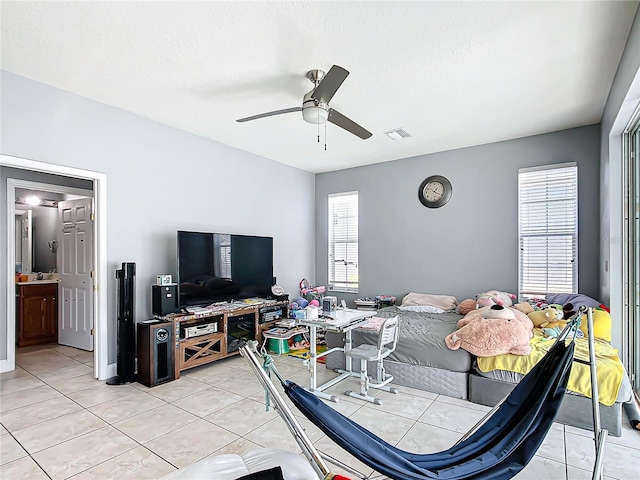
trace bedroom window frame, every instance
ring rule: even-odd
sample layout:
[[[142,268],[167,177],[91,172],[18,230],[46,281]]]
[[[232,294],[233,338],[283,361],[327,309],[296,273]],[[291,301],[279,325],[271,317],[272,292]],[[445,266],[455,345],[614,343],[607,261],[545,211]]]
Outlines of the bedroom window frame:
[[[518,169],[518,191],[519,213],[518,223],[519,233],[519,298],[524,299],[555,293],[578,293],[578,174],[576,162]]]
[[[359,210],[359,195],[358,191],[328,194],[328,288],[332,291],[348,293],[358,293],[359,289],[358,249],[359,241],[358,222]]]

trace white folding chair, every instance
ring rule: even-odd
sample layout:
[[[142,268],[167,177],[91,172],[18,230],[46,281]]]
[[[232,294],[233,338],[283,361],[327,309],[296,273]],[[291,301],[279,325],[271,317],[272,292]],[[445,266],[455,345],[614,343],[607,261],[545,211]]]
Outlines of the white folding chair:
[[[377,345],[363,344],[344,352],[346,356],[360,360],[360,391],[359,393],[348,390],[344,394],[374,403],[378,405],[382,405],[382,400],[368,395],[368,390],[370,387],[390,392],[396,394],[398,392],[397,388],[387,386],[393,379],[393,375],[386,375],[383,363],[383,359],[389,356],[396,348],[398,340],[399,328],[399,320],[397,316],[385,320],[381,326],[379,332]],[[376,379],[377,383],[373,383],[369,377],[367,371],[367,361],[377,361],[377,375]]]

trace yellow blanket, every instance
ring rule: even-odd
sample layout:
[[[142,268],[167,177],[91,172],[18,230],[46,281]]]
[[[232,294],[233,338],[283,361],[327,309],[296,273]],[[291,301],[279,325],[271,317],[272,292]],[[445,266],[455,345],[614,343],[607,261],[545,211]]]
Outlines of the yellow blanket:
[[[618,395],[624,372],[622,364],[618,356],[618,350],[614,348],[606,341],[596,338],[595,345],[599,402],[607,406],[613,405]],[[532,352],[529,356],[521,355],[506,354],[488,357],[478,357],[477,361],[479,369],[483,372],[488,372],[494,370],[505,370],[525,374],[543,357],[553,344],[555,340],[546,340],[544,336],[534,329],[535,336],[531,339]],[[591,398],[591,386],[589,365],[573,361],[567,389]],[[577,338],[574,356],[577,360],[589,361],[587,338]]]

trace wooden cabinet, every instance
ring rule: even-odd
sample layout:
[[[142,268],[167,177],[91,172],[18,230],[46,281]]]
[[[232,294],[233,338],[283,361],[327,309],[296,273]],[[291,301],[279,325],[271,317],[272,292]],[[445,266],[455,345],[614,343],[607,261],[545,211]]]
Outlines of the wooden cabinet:
[[[58,289],[58,282],[54,283],[18,285],[18,313],[17,317],[18,323],[18,347],[57,342],[58,318],[58,307],[57,303]]]
[[[234,355],[239,353],[238,348],[244,340],[262,339],[262,334],[264,317],[263,306],[281,306],[281,316],[287,317],[288,301],[271,301],[265,300],[260,303],[245,305],[241,302],[214,306],[211,312],[206,314],[174,314],[164,317],[156,316],[156,318],[165,321],[172,321],[174,325],[175,345],[175,378],[179,380],[181,371]],[[202,328],[207,330],[215,323],[215,331],[207,334],[191,336],[188,330]],[[276,321],[270,321],[269,324],[273,325]]]

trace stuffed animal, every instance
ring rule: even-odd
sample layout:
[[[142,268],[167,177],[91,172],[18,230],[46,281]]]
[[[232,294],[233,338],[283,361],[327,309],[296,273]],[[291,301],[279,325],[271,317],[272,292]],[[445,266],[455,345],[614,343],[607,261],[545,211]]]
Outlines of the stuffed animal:
[[[513,304],[513,300],[517,299],[516,295],[504,292],[493,290],[476,295],[476,300],[477,308],[485,307],[489,307],[493,305],[500,305],[506,307],[511,307]]]
[[[462,348],[477,356],[490,356],[509,353],[520,355],[527,355],[531,353],[531,347],[529,341],[532,336],[533,324],[527,316],[518,310],[500,305],[491,306],[470,312],[458,322],[458,329],[444,339],[447,347],[453,350]]]
[[[466,299],[461,302],[458,306],[458,313],[462,315],[465,315],[471,311],[476,309],[477,308],[476,301],[472,299]]]
[[[529,302],[520,302],[522,303],[517,303],[513,305],[513,307],[526,314],[530,314],[529,313],[534,311],[534,309]]]
[[[564,323],[566,326],[566,322],[559,322],[563,320],[563,312],[561,308],[559,309],[553,306],[549,306],[543,310],[538,310],[530,312],[528,316],[536,328],[552,328],[555,326],[560,326],[560,323]]]

